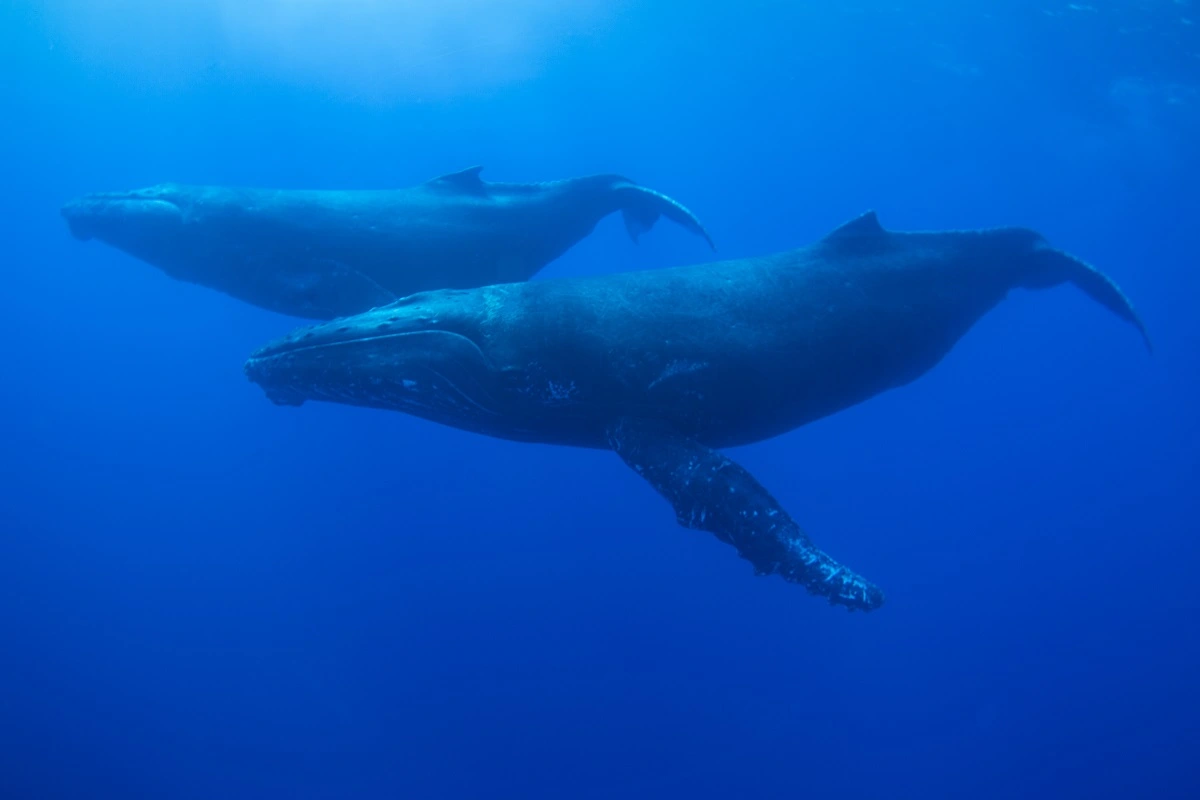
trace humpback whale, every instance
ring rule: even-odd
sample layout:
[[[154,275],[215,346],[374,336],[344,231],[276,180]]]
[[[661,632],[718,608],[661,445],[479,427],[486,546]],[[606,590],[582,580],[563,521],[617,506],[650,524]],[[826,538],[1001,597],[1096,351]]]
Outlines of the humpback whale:
[[[891,232],[869,211],[806,247],[767,256],[645,271],[421,293],[363,314],[301,329],[260,348],[244,363],[244,372],[276,403],[297,405],[310,399],[397,410],[455,427],[513,440],[610,449],[672,504],[679,524],[713,533],[751,563],[757,574],[776,574],[851,610],[873,610],[885,601],[878,586],[823,552],[751,474],[717,450],[778,435],[911,382],[938,364],[961,337],[1011,290],[1071,283],[1146,335],[1146,328],[1118,286],[1089,264],[1052,246],[1037,232],[1019,227],[969,231]]]
[[[663,215],[713,244],[704,227],[690,211],[667,196],[616,175],[597,175],[536,184],[483,182],[478,165],[404,189],[375,191],[335,190],[281,190],[166,184],[129,192],[89,194],[67,203],[60,209],[72,233],[81,240],[98,239],[155,266],[176,279],[206,286],[266,309],[308,319],[326,319],[358,313],[420,291],[525,281],[592,231],[598,221],[619,209],[634,242]]]

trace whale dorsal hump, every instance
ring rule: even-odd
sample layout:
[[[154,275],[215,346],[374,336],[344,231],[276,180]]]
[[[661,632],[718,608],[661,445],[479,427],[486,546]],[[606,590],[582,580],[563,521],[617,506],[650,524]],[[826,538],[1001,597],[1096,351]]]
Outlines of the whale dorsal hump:
[[[442,175],[430,180],[428,184],[454,188],[475,193],[483,192],[485,188],[480,176],[483,166],[477,165],[458,171]]]
[[[868,211],[840,226],[826,236],[824,241],[831,243],[863,243],[884,236],[887,232],[882,228],[875,211]]]

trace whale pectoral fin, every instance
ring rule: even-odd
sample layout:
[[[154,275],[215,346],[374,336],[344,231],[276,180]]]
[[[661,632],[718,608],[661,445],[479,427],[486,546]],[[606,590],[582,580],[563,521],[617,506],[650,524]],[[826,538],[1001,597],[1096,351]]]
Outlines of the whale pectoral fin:
[[[398,296],[368,275],[339,260],[331,259],[319,259],[308,263],[296,264],[291,271],[277,275],[271,286],[264,290],[273,296],[279,296],[286,299],[287,313],[293,313],[312,318],[323,319],[351,315],[394,302]]]
[[[515,258],[502,258],[496,261],[495,283],[501,284],[514,283],[521,283],[529,280],[538,270],[538,264],[530,264],[527,259]]]
[[[737,549],[740,556],[751,562],[757,575],[779,574],[787,581],[801,584],[811,593],[827,597],[831,604],[840,604],[851,610],[870,611],[882,605],[885,597],[879,588],[818,549],[781,506],[744,468],[717,452],[659,423],[639,419],[622,418],[609,426],[606,433],[611,448],[673,506],[678,522],[684,527],[708,531]]]

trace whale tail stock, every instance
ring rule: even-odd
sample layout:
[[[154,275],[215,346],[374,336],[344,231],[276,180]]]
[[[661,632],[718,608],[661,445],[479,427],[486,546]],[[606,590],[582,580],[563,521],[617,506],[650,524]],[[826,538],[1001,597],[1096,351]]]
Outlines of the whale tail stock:
[[[1142,336],[1148,351],[1153,352],[1153,347],[1145,325],[1124,293],[1112,279],[1085,261],[1039,241],[1035,246],[1038,265],[1037,276],[1030,287],[1046,286],[1069,281],[1094,300],[1137,328]]]
[[[612,189],[619,202],[627,232],[633,241],[637,242],[641,234],[649,230],[662,215],[704,239],[712,250],[716,250],[715,245],[705,228],[694,214],[681,204],[666,195],[622,178],[616,178]]]

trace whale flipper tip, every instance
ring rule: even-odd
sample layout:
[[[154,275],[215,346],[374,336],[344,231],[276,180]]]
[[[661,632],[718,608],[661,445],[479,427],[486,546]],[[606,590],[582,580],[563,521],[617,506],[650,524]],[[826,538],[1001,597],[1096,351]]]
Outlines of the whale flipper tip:
[[[679,525],[713,533],[719,540],[734,546],[740,556],[750,562],[756,575],[779,574],[784,580],[803,586],[809,593],[826,597],[831,604],[844,606],[851,611],[871,611],[883,606],[886,597],[880,588],[819,550],[779,504],[745,468],[699,442],[654,421],[622,418],[612,421],[606,429],[607,442],[616,454],[672,505]]]

